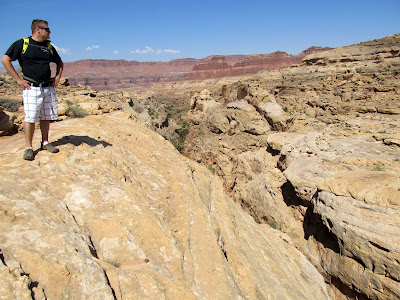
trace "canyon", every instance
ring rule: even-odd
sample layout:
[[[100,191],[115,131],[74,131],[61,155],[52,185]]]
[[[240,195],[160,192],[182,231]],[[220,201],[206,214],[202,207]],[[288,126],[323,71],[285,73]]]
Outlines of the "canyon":
[[[99,299],[130,299],[139,297],[206,299],[222,298],[267,299],[396,299],[400,297],[400,33],[384,38],[324,51],[309,51],[298,61],[253,73],[262,60],[273,61],[280,57],[293,58],[284,53],[232,58],[217,56],[193,64],[192,71],[175,81],[160,81],[117,90],[104,90],[82,85],[71,85],[71,79],[66,77],[57,89],[60,115],[59,121],[52,124],[52,138],[61,151],[56,155],[37,150],[33,163],[23,161],[23,110],[0,112],[4,126],[0,143],[2,171],[0,188],[1,240],[0,285],[2,294],[23,299],[61,297]],[[20,102],[17,85],[8,77],[0,77],[0,97]],[[71,112],[78,107],[88,114],[82,118],[73,118]],[[236,68],[250,72],[224,76]],[[25,174],[32,174],[32,179],[23,179]]]
[[[210,56],[203,59],[178,59],[167,62],[145,62],[118,60],[83,60],[75,62],[65,63],[64,76],[69,78],[70,83],[75,85],[79,84],[92,87],[99,90],[125,88],[140,86],[144,86],[159,82],[168,82],[186,80],[200,80],[210,78],[254,74],[261,70],[268,70],[281,68],[300,63],[302,58],[308,54],[331,49],[313,46],[298,55],[292,55],[282,52],[277,52],[269,54],[249,55]]]

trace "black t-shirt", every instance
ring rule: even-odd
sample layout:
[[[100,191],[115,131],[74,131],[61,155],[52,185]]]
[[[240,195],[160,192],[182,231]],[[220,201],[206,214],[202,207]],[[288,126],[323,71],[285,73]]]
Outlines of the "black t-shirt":
[[[57,64],[62,61],[54,47],[52,47],[53,55],[48,47],[48,41],[38,42],[29,37],[29,44],[24,54],[22,54],[23,46],[23,39],[18,40],[12,44],[5,54],[9,56],[13,62],[18,59],[23,75],[32,79],[39,83],[50,79],[51,75],[50,63],[52,62]]]

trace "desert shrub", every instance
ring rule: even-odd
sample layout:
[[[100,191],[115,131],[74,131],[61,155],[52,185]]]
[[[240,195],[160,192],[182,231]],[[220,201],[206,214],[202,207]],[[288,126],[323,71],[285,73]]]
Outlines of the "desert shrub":
[[[189,128],[178,128],[180,129],[175,129],[175,131],[178,135],[179,137],[179,141],[183,143],[187,134],[189,133]]]
[[[184,121],[180,118],[179,120],[180,128],[175,129],[175,133],[176,133],[178,137],[173,140],[171,140],[171,142],[179,152],[182,152],[184,149],[184,144],[186,137],[188,134],[190,125],[185,121]]]
[[[66,114],[68,116],[72,118],[82,118],[86,116],[87,114],[86,110],[84,109],[76,103],[74,103],[68,100],[66,100],[67,109]]]
[[[184,149],[184,145],[177,142],[178,141],[172,140],[171,142],[176,149],[180,152],[182,152]]]
[[[158,118],[158,111],[154,110],[156,109],[148,108],[148,114],[150,115],[151,119],[155,119]]]
[[[7,111],[11,112],[15,112],[18,111],[21,105],[21,103],[13,101],[13,100],[6,98],[0,98],[0,106],[4,107]]]
[[[172,141],[172,142],[176,149],[180,152],[182,152],[184,148],[184,143],[186,136],[189,132],[189,128],[179,128],[174,130],[176,134],[177,132],[178,138]]]
[[[208,169],[214,174],[215,174],[216,170],[212,165],[208,165]]]
[[[277,224],[275,220],[273,218],[273,220],[269,222],[269,224],[273,229],[277,229]]]
[[[385,166],[381,164],[378,164],[374,166],[373,171],[385,171]]]

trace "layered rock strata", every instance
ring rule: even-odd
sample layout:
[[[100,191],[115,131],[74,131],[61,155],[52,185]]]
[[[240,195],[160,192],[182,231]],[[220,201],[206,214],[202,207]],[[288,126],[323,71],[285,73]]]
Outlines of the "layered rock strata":
[[[229,76],[237,76],[241,75],[254,74],[262,70],[272,70],[285,68],[296,64],[300,64],[304,56],[312,53],[316,53],[329,50],[333,48],[325,47],[311,47],[298,55],[291,55],[281,51],[268,54],[250,55],[245,56],[244,58],[233,65],[230,65],[227,59],[228,57],[223,56],[213,57],[211,59],[202,61],[195,65],[195,66],[189,74],[185,75],[185,79],[194,80],[213,78],[217,78]]]
[[[279,165],[293,190],[293,196],[298,202],[289,204],[295,206],[301,203],[309,209],[304,215],[304,233],[307,240],[305,250],[316,264],[320,264],[332,282],[338,286],[337,279],[346,286],[372,299],[396,299],[400,294],[398,273],[400,253],[397,246],[400,240],[399,230],[400,224],[400,182],[397,175],[400,169],[399,161],[400,149],[386,146],[382,143],[356,137],[325,141],[325,137],[310,134],[293,136],[278,133],[268,137],[269,145],[275,150],[280,151]],[[324,228],[325,232],[318,232],[318,228]],[[280,147],[278,140],[285,141]]]
[[[249,79],[224,86],[220,91],[212,94],[205,91],[192,97],[192,105],[188,118],[195,124],[187,140],[185,155],[205,164],[223,179],[225,189],[258,222],[280,229],[292,237],[296,246],[311,260],[331,286],[337,299],[395,299],[400,297],[398,272],[400,268],[399,235],[400,152],[398,131],[400,127],[399,110],[400,34],[380,39],[304,57],[303,66],[273,71],[264,71]],[[258,128],[260,123],[264,130],[248,130]]]
[[[128,299],[151,298],[196,299],[270,298],[275,299],[329,299],[322,277],[301,253],[295,249],[289,236],[264,225],[258,224],[224,193],[221,182],[209,170],[183,157],[163,138],[130,119],[130,113],[115,113],[52,123],[52,139],[61,152],[54,154],[37,150],[40,137],[34,137],[35,160],[31,162],[23,161],[24,138],[20,134],[0,141],[1,178],[0,193],[0,289],[3,299]]]
[[[145,62],[118,60],[83,60],[69,63],[65,63],[64,76],[69,77],[71,84],[75,85],[79,84],[102,90],[107,89],[116,89],[140,86],[147,86],[156,83],[179,81],[184,80],[202,80],[210,78],[219,78],[227,76],[235,76],[253,74],[261,70],[266,70],[277,69],[300,63],[305,54],[328,50],[333,48],[311,47],[298,55],[290,55],[283,52],[277,52],[269,54],[249,55],[217,55],[211,56],[201,59],[178,59],[167,62]]]

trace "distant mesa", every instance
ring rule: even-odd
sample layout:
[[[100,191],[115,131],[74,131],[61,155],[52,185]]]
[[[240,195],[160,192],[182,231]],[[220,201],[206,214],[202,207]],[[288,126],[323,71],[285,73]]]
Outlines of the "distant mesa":
[[[310,54],[333,49],[328,47],[317,47],[313,46],[305,50],[298,55],[292,55],[279,51],[268,54],[244,55],[215,55],[200,59],[189,58],[172,60],[168,62],[144,62],[120,60],[82,60],[69,63],[65,63],[64,76],[69,78],[70,83],[74,85],[80,84],[87,85],[99,90],[106,89],[114,89],[148,85],[159,82],[166,82],[186,80],[202,80],[210,78],[217,78],[231,76],[236,76],[254,74],[262,70],[270,70],[284,68],[288,67],[294,64],[300,64],[305,56]]]
[[[202,80],[210,78],[216,78],[254,74],[262,70],[270,70],[284,68],[301,63],[303,58],[307,55],[333,49],[328,47],[319,47],[313,46],[301,52],[299,55],[292,55],[279,51],[268,54],[242,55],[215,55],[200,59],[188,58],[172,60],[168,62],[144,62],[120,60],[88,59],[65,63],[63,77],[68,77],[70,84],[90,86],[95,89],[102,90],[124,88],[139,86],[144,86],[159,82],[166,82],[186,80]],[[8,73],[4,70],[0,70],[0,76]]]

